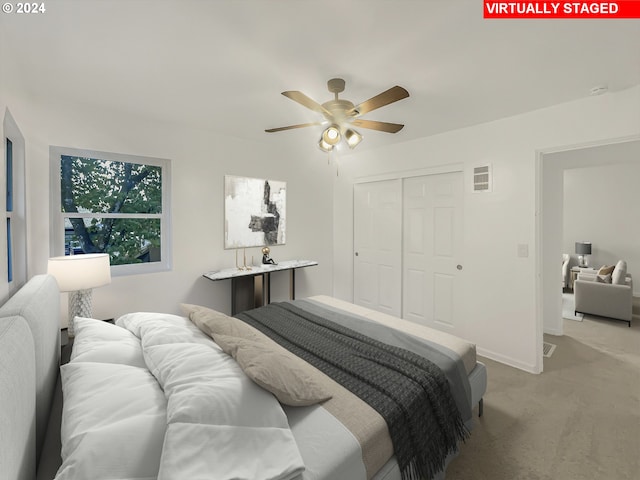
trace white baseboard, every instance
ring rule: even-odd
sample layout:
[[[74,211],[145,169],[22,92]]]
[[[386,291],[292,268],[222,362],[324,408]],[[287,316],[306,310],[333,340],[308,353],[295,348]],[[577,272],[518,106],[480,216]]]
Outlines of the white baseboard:
[[[536,374],[542,373],[537,370],[535,365],[527,364],[520,361],[504,355],[491,351],[485,349],[477,346],[477,354],[479,355],[504,364],[524,371],[529,373]]]
[[[561,330],[557,329],[549,328],[544,328],[544,332],[542,333],[557,336],[563,336],[564,334]]]

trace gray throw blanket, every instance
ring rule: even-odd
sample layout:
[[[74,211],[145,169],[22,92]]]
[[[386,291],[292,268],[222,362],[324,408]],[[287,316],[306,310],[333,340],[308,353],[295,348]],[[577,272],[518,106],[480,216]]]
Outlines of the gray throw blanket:
[[[410,351],[383,343],[300,308],[293,303],[273,303],[261,308],[235,315],[320,370],[367,403],[384,418],[388,426],[396,457],[403,480],[431,478],[443,469],[447,455],[456,451],[458,441],[464,439],[468,434],[459,411],[451,394],[448,382],[441,369],[428,360]]]

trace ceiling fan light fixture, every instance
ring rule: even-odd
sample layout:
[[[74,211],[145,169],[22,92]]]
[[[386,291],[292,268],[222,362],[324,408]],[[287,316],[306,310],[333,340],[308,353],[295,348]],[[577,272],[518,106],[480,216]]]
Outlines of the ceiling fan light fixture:
[[[362,140],[363,137],[356,131],[351,129],[347,129],[345,133],[345,138],[348,145],[351,149],[355,148]]]
[[[337,144],[341,140],[340,128],[336,125],[331,125],[325,129],[322,135],[322,140],[326,143],[332,146]]]
[[[410,96],[407,90],[397,85],[390,88],[356,105],[349,100],[339,98],[339,94],[345,90],[345,80],[340,78],[334,78],[329,80],[327,84],[329,92],[334,93],[334,99],[328,101],[321,104],[299,91],[283,91],[282,95],[311,110],[322,115],[323,119],[319,121],[266,129],[265,132],[272,133],[318,125],[324,125],[318,145],[324,152],[331,152],[341,141],[343,136],[350,149],[354,149],[364,138],[350,126],[389,133],[397,133],[405,126],[402,124],[362,119],[360,116],[390,104],[394,103]]]
[[[318,144],[320,149],[328,153],[332,151],[334,147],[330,144],[326,142],[325,142],[324,138],[320,138],[319,142]]]

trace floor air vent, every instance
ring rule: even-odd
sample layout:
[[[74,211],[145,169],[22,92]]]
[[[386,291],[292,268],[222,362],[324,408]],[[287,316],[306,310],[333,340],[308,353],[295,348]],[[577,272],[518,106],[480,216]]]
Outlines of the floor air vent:
[[[543,342],[543,356],[548,358],[552,355],[556,347],[556,345],[547,342]]]

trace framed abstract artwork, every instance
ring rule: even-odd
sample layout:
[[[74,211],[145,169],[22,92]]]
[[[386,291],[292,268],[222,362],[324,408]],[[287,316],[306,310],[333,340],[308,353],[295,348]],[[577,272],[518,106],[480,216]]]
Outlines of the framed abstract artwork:
[[[225,199],[224,205],[225,211],[225,249],[231,249],[285,244],[286,232],[286,182],[280,181],[226,175],[224,191]]]

